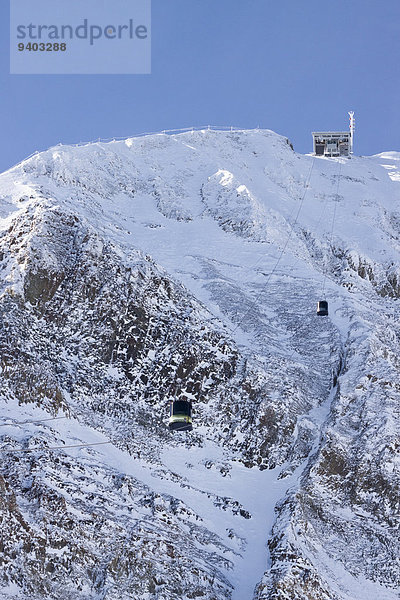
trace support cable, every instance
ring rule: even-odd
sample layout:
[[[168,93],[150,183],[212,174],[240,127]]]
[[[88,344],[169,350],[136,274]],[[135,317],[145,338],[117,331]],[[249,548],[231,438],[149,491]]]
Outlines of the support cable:
[[[337,207],[339,196],[339,188],[341,177],[342,162],[339,162],[339,166],[337,178],[336,192],[335,194],[334,207],[332,221],[331,230],[329,236],[329,244],[328,249],[332,247],[333,235],[336,217]],[[326,263],[325,269],[321,297],[324,298],[325,294],[325,288],[328,270],[328,266]]]
[[[299,207],[297,211],[293,225],[291,225],[289,233],[286,241],[283,247],[273,268],[269,274],[268,278],[266,282],[254,300],[255,304],[259,299],[267,287],[280,262],[287,247],[293,232],[294,228],[298,221],[299,216],[308,190],[315,161],[315,157],[314,156],[311,165],[307,179],[304,187],[305,187],[303,195],[301,199]],[[249,308],[240,320],[238,324],[231,330],[231,333],[235,333],[240,326],[244,321],[248,315],[252,310],[252,308]]]
[[[104,445],[113,443],[110,441],[104,441],[106,442],[88,443],[67,445],[53,446],[41,446],[29,448],[21,449],[17,449],[1,450],[0,454],[19,453],[31,452],[38,451],[51,450],[71,448],[83,448]]]
[[[1,422],[0,427],[6,427],[22,425],[27,424],[38,424],[46,422],[51,421],[69,418],[70,417],[63,416],[61,417],[55,417],[30,421],[32,420],[27,420],[18,422],[2,423]]]

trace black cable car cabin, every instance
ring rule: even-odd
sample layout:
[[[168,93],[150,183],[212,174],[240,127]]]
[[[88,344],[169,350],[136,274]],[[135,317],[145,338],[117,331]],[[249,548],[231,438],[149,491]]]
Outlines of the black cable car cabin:
[[[171,401],[170,406],[169,431],[192,431],[192,404],[187,400],[179,399]]]
[[[323,301],[319,301],[317,304],[317,315],[322,316],[328,316],[328,302],[324,300]]]

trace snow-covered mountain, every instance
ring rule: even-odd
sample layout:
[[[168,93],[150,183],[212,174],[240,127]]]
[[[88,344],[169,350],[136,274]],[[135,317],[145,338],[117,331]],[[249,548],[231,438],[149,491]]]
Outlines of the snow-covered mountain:
[[[400,153],[333,159],[295,154],[288,140],[270,131],[203,131],[174,135],[158,135],[76,147],[58,146],[32,157],[0,176],[0,259],[1,487],[0,597],[29,600],[190,600],[395,600],[400,590],[399,498],[400,296]],[[172,434],[167,430],[169,399],[182,393],[193,400],[194,432]],[[329,317],[316,316],[316,302],[325,298],[329,301]]]

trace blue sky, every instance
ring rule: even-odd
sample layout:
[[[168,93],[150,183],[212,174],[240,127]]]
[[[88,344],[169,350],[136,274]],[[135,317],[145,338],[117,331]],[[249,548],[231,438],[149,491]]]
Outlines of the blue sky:
[[[1,3],[0,14],[2,27],[0,61],[1,95],[1,132],[0,171],[4,170],[36,150],[42,150],[59,142],[68,143],[167,129],[211,124],[253,128],[259,126],[288,136],[298,152],[311,152],[311,131],[321,129],[348,129],[347,111],[353,109],[356,114],[355,154],[369,155],[386,150],[400,150],[400,0],[393,0],[270,0],[152,0],[152,75],[9,75],[9,11],[6,0]]]

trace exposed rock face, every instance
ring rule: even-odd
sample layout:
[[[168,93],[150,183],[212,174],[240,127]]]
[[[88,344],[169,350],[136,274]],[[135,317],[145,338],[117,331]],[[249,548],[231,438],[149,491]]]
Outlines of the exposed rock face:
[[[399,474],[399,326],[394,316],[399,296],[399,219],[391,204],[399,185],[382,177],[381,157],[343,162],[339,189],[337,162],[294,155],[286,139],[269,132],[199,132],[180,136],[158,136],[116,144],[52,149],[21,164],[1,177],[0,285],[1,471],[0,595],[17,599],[183,600],[188,598],[254,600],[394,600],[400,586],[398,556]],[[166,426],[170,398],[184,395],[194,401],[194,433],[171,435]],[[314,301],[329,293],[330,318],[316,317]]]
[[[233,377],[237,352],[230,349],[221,334],[202,324],[208,313],[149,260],[137,253],[129,257],[129,266],[122,263],[114,248],[80,223],[78,219],[40,203],[13,225],[3,240],[5,261],[12,252],[23,266],[23,296],[4,294],[2,317],[2,378],[4,395],[21,403],[34,402],[56,415],[60,409],[101,430],[131,454],[155,462],[165,436],[166,395],[170,392],[196,394],[205,375],[214,386]],[[220,541],[201,525],[201,519],[182,503],[172,497],[156,495],[137,480],[90,462],[82,467],[64,457],[53,457],[51,452],[36,461],[36,454],[11,455],[12,465],[8,465],[1,481],[5,492],[3,542],[5,580],[19,584],[25,593],[57,598],[62,588],[64,598],[87,598],[106,593],[108,598],[140,598],[158,591],[160,599],[205,596],[212,598],[228,597],[231,586],[220,569],[229,566],[229,560],[197,548],[212,543],[226,551]],[[58,445],[55,435],[48,440],[35,435],[26,440],[27,446]],[[208,356],[219,343],[220,361]],[[126,514],[121,520],[114,517],[118,511]],[[22,514],[18,504],[22,504],[29,515]],[[27,236],[27,222],[33,223]],[[23,239],[17,247],[15,239]]]
[[[400,507],[399,480],[400,445],[398,424],[399,388],[399,364],[398,360],[400,329],[392,314],[379,310],[379,299],[374,297],[376,310],[364,310],[362,323],[355,323],[350,327],[345,349],[345,356],[337,386],[333,391],[330,413],[323,426],[318,447],[311,455],[301,480],[300,488],[292,492],[278,507],[278,515],[269,544],[273,565],[258,588],[257,600],[281,600],[289,598],[328,600],[357,597],[364,593],[365,597],[394,598],[400,587],[399,570],[399,542],[398,538]]]

